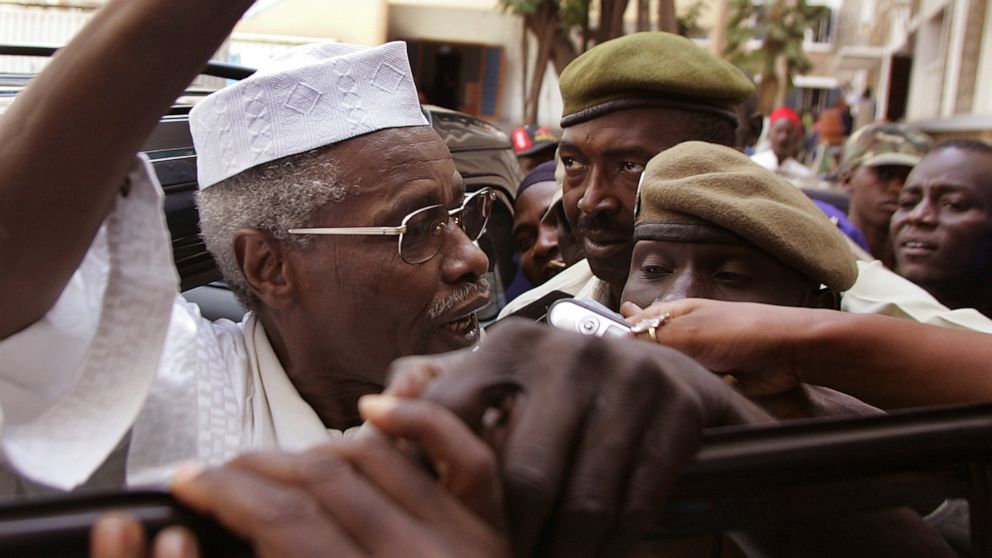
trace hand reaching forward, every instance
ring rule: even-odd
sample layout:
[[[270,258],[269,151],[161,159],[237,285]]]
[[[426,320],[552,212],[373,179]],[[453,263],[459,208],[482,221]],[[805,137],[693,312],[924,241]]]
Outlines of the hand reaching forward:
[[[387,433],[417,444],[441,475],[440,483],[393,441],[379,434],[353,440],[339,440],[301,454],[278,452],[247,454],[219,468],[179,474],[172,487],[174,495],[192,508],[217,519],[224,526],[250,543],[256,557],[354,556],[509,557],[509,545],[502,533],[501,490],[493,453],[453,415],[429,401],[392,401],[380,398],[364,402],[361,409]],[[144,537],[134,520],[118,516],[105,519],[94,529],[92,555],[98,558],[132,558],[144,555]],[[157,537],[153,546],[153,558],[196,558],[196,542],[187,531],[169,530]],[[468,506],[458,500],[461,494],[469,500]]]
[[[701,366],[676,351],[633,340],[590,338],[520,321],[510,321],[488,336],[477,351],[402,359],[394,363],[388,394],[404,397],[420,395],[452,410],[494,445],[500,463],[510,536],[517,556],[540,555],[583,556],[617,552],[636,539],[656,517],[686,463],[696,454],[704,427],[770,421],[770,417]]]
[[[655,342],[679,350],[714,372],[732,375],[738,388],[747,396],[757,398],[777,395],[797,389],[801,381],[799,374],[802,368],[810,364],[801,354],[798,341],[822,313],[834,311],[795,308],[747,303],[727,302],[699,299],[685,299],[673,302],[656,303],[643,310],[631,303],[625,303],[620,311],[631,324],[665,315],[669,316],[660,327],[655,328]],[[643,340],[651,340],[645,332],[637,335]]]

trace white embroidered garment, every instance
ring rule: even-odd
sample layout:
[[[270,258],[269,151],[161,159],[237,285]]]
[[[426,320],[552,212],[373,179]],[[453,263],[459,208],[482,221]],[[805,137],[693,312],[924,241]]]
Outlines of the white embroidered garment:
[[[148,177],[148,161],[142,158],[129,173],[131,188],[128,197],[120,197],[81,265],[50,312],[42,320],[0,342],[0,410],[3,416],[1,444],[8,464],[33,481],[66,489],[84,482],[117,445],[133,423],[153,379],[178,282],[172,262],[160,193]]]
[[[293,387],[273,351],[261,325],[250,313],[241,323],[204,320],[197,307],[176,295],[178,280],[173,267],[168,232],[161,209],[161,189],[145,160],[131,174],[132,193],[119,201],[82,264],[53,309],[41,321],[0,342],[0,439],[8,467],[32,481],[66,490],[82,484],[98,469],[131,429],[126,475],[128,485],[164,482],[178,464],[192,460],[217,465],[250,448],[304,449],[341,433],[329,432]]]

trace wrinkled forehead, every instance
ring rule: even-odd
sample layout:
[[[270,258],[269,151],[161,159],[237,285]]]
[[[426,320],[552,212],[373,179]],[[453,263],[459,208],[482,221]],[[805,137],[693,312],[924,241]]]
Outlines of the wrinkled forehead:
[[[457,172],[450,153],[443,141],[431,128],[426,126],[383,130],[352,139],[335,147],[333,153],[341,168],[345,180],[358,185],[364,193],[380,192],[402,197],[409,189],[427,190],[436,189],[440,196],[461,195],[465,184]]]

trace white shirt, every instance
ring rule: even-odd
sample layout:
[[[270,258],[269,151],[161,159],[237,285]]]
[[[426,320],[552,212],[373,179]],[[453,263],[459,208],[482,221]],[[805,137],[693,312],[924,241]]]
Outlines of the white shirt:
[[[131,431],[126,454],[126,479],[128,485],[164,482],[179,464],[191,460],[217,465],[250,448],[304,449],[342,433],[327,431],[314,410],[299,396],[276,357],[261,324],[249,313],[241,323],[205,320],[197,307],[176,294],[178,286],[162,206],[162,192],[146,159],[130,172],[131,192],[117,204],[85,258],[53,309],[37,324],[0,341],[0,438],[7,467],[33,482],[66,490],[84,483]]]
[[[780,163],[776,154],[770,149],[756,153],[751,156],[751,160],[765,168],[783,176],[787,178],[809,178],[813,176],[813,172],[798,161],[791,157]]]

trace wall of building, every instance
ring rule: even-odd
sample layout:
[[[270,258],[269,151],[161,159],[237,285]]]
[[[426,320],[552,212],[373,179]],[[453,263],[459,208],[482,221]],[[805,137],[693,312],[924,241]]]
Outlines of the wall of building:
[[[24,43],[52,45],[64,45],[89,21],[95,10],[91,8],[80,8],[31,6],[15,4],[0,4],[0,40],[6,43]],[[0,56],[0,72],[21,73],[38,73],[49,62],[47,57]]]
[[[986,1],[985,16],[983,22],[983,34],[982,43],[979,51],[978,68],[976,80],[975,97],[973,104],[973,112],[992,115],[992,7]]]
[[[910,25],[913,65],[906,120],[913,121],[946,118],[963,114],[992,114],[992,91],[988,82],[992,75],[988,67],[992,59],[992,47],[988,44],[992,38],[992,24],[986,0],[924,0]]]
[[[255,34],[266,34],[311,37],[321,39],[333,39],[354,44],[375,45],[382,44],[386,39],[387,0],[363,0],[359,3],[349,0],[282,0],[268,5],[250,14],[237,25],[236,32]]]
[[[519,18],[496,9],[465,9],[396,3],[390,6],[389,14],[388,37],[392,39],[416,39],[433,41],[501,46],[504,50],[502,80],[503,85],[498,105],[499,116],[495,123],[508,131],[523,121],[523,90],[521,37],[522,25]],[[556,74],[549,64],[542,88],[538,122],[543,125],[557,127],[562,107],[558,91]],[[532,65],[535,54],[533,46],[528,52]]]

